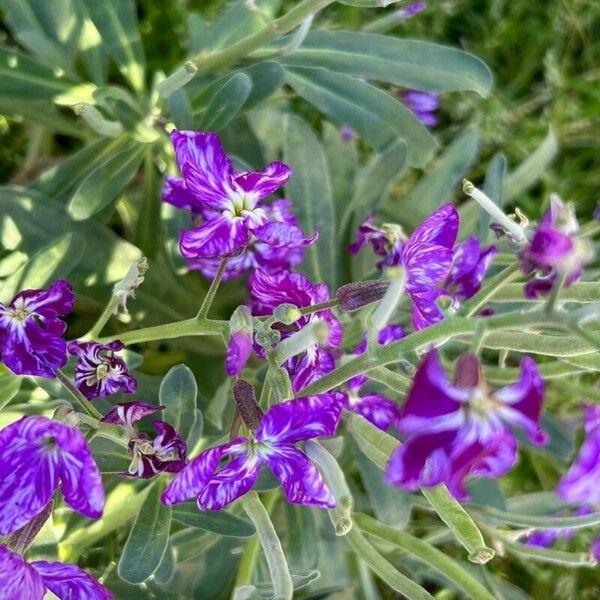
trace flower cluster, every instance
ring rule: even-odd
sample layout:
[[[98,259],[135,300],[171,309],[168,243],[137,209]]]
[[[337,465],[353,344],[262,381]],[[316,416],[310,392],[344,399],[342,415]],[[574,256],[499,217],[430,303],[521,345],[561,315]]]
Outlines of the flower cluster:
[[[488,268],[495,255],[495,247],[482,248],[476,237],[470,237],[460,243],[456,244],[459,227],[459,216],[453,205],[447,203],[420,224],[409,238],[398,225],[374,226],[374,215],[370,215],[366,222],[359,227],[357,241],[348,247],[351,253],[355,254],[368,243],[381,258],[377,267],[402,266],[406,275],[406,292],[412,300],[413,327],[419,330],[443,319],[444,313],[440,307],[446,301],[455,311],[463,301],[473,296],[480,288]]]

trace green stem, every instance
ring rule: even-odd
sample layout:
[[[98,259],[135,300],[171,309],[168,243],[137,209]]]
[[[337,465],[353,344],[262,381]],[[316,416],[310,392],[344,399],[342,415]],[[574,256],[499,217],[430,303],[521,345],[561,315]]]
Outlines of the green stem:
[[[120,296],[113,293],[109,301],[93,326],[83,338],[85,340],[95,340],[100,334],[102,330],[113,314],[118,305],[120,300]]]
[[[309,16],[332,4],[335,0],[303,0],[281,17],[272,21],[256,32],[241,40],[217,52],[211,54],[201,53],[190,60],[198,67],[197,75],[216,71],[224,67],[230,66],[260,47],[282,36],[296,28]]]
[[[258,536],[252,536],[246,543],[242,557],[238,569],[234,585],[234,589],[245,585],[250,585],[252,582],[252,577],[254,572],[260,546],[260,541]],[[271,513],[278,497],[279,492],[276,490],[264,495],[264,507],[267,513]]]
[[[197,320],[201,320],[205,319],[211,307],[226,269],[229,259],[224,257],[220,262],[219,266],[212,281],[198,313],[196,317]]]
[[[59,369],[55,372],[57,378],[85,413],[97,421],[102,420],[102,415],[84,395],[77,389],[66,375]]]
[[[256,492],[249,492],[240,502],[248,516],[255,526],[269,569],[272,581],[275,600],[293,600],[293,584],[284,552],[269,515]]]
[[[544,309],[549,315],[553,312],[561,290],[567,278],[566,274],[562,274],[556,278],[546,299]]]
[[[328,301],[304,307],[298,309],[301,315],[307,315],[315,313],[324,310],[333,308],[339,305],[339,300],[335,298]]]
[[[424,541],[407,533],[385,525],[364,514],[356,514],[355,518],[356,524],[366,533],[391,543],[404,549],[414,556],[446,577],[461,589],[474,600],[494,600],[494,596],[474,577],[456,562],[441,551]]]
[[[353,527],[345,537],[350,546],[358,557],[364,561],[374,573],[378,575],[384,582],[394,590],[402,594],[410,600],[434,600],[432,596],[423,588],[401,573],[378,552],[360,531],[358,527]]]
[[[141,329],[129,332],[122,333],[118,335],[100,339],[99,342],[106,342],[119,339],[126,345],[151,341],[177,338],[182,337],[204,335],[227,335],[229,325],[227,321],[192,318],[185,320]]]

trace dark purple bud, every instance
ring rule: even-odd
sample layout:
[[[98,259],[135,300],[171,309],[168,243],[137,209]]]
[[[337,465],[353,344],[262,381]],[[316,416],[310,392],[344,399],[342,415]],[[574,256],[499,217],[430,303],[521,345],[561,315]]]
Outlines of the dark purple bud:
[[[478,387],[480,379],[480,365],[478,357],[471,353],[466,353],[460,356],[456,364],[454,383],[457,387],[464,388],[474,388]]]
[[[256,431],[263,417],[263,413],[256,400],[254,387],[249,383],[240,379],[233,384],[232,390],[234,399],[239,415],[246,426],[252,431]]]
[[[345,312],[352,312],[360,309],[368,305],[381,300],[384,296],[388,288],[390,283],[388,279],[380,279],[376,280],[349,283],[339,288],[336,293],[336,298],[339,302],[339,309]]]
[[[53,500],[50,500],[40,513],[35,516],[25,525],[8,536],[6,540],[7,547],[18,554],[23,554],[29,547],[50,516],[52,515],[54,504]]]

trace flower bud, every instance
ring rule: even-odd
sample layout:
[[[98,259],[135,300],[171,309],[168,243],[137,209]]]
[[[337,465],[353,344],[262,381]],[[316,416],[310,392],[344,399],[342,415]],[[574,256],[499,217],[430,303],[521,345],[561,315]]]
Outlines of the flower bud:
[[[294,323],[300,319],[302,315],[301,311],[294,305],[289,303],[285,303],[276,307],[273,312],[273,316],[277,322],[281,323],[285,325],[290,325]]]
[[[257,404],[254,387],[246,381],[240,379],[235,382],[232,388],[233,397],[240,417],[248,429],[255,431],[258,427],[263,416],[263,412]]]
[[[367,281],[349,283],[339,288],[336,293],[336,298],[339,302],[339,309],[344,312],[352,312],[364,307],[383,298],[390,284],[389,279],[379,279]]]

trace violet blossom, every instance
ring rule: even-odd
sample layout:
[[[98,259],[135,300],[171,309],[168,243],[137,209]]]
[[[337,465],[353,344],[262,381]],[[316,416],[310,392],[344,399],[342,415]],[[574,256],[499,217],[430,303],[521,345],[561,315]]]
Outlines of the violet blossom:
[[[235,172],[231,161],[224,151],[217,135],[210,132],[175,131],[170,134],[183,178],[168,177],[163,192],[163,200],[194,214],[199,224],[181,234],[180,251],[191,267],[198,269],[211,278],[223,257],[232,257],[224,278],[231,279],[247,269],[259,267],[275,268],[290,267],[301,262],[304,247],[316,240],[316,234],[305,238],[289,208],[289,201],[281,200],[265,205],[263,200],[284,185],[292,174],[289,166],[279,162],[270,163],[261,172]]]
[[[368,381],[368,377],[364,375],[357,375],[347,382],[344,394],[344,404],[346,409],[361,415],[372,424],[384,431],[398,424],[401,414],[399,405],[389,398],[381,394],[369,391],[361,393],[361,389]],[[404,330],[401,326],[393,324],[385,327],[379,332],[377,341],[381,345],[386,345],[405,336]],[[355,355],[364,354],[367,350],[367,337],[365,336],[360,344],[354,350]]]
[[[560,497],[569,502],[596,504],[600,503],[600,406],[586,404],[583,408],[585,439],[573,464],[560,481],[557,490]]]
[[[87,399],[109,396],[121,390],[125,393],[130,394],[135,392],[137,388],[137,381],[128,373],[128,367],[123,359],[115,354],[124,348],[124,344],[117,340],[106,344],[102,344],[95,342],[72,342],[68,344],[68,352],[77,357],[74,380],[77,388]]]
[[[102,515],[105,497],[101,476],[85,438],[77,429],[69,425],[40,416],[25,416],[0,431],[0,535],[6,535],[20,528],[42,511],[60,485],[65,502],[76,511],[90,518],[98,518]]]
[[[129,451],[133,458],[127,473],[121,475],[149,479],[162,472],[177,473],[183,469],[187,463],[187,446],[177,431],[167,422],[160,420],[152,421],[157,435],[152,439],[146,432],[138,432],[133,425],[145,416],[164,410],[163,406],[156,407],[142,402],[132,402],[116,404],[102,420],[103,422],[122,425],[125,429],[129,436]]]
[[[162,496],[162,501],[169,505],[179,503],[195,497],[200,510],[220,510],[252,489],[264,464],[268,467],[281,483],[288,502],[331,509],[336,504],[333,494],[324,482],[320,473],[304,452],[296,446],[298,442],[335,434],[341,416],[342,406],[336,394],[325,394],[320,396],[305,397],[273,405],[262,417],[252,438],[240,437],[230,442],[205,450],[188,465],[168,486]]]
[[[249,279],[250,297],[249,305],[254,316],[269,316],[278,305],[289,303],[301,309],[330,300],[329,290],[326,284],[314,284],[303,275],[283,270],[271,273],[260,270],[256,270]],[[291,377],[293,390],[299,391],[317,379],[335,368],[335,359],[332,351],[340,345],[342,337],[342,327],[340,322],[330,310],[326,309],[312,314],[301,316],[294,324],[281,327],[281,337],[284,339],[309,324],[321,320],[327,324],[330,333],[322,345],[317,344],[304,353],[290,359],[285,365]]]
[[[423,221],[408,239],[398,225],[388,224],[378,227],[374,225],[374,215],[370,216],[359,228],[356,242],[348,248],[353,255],[367,244],[372,246],[375,253],[383,259],[377,263],[378,268],[400,266],[405,269],[406,283],[405,293],[412,299],[412,321],[415,329],[422,329],[445,318],[440,306],[447,297],[453,310],[457,310],[463,301],[473,296],[480,288],[488,268],[495,255],[495,247],[481,248],[477,238],[471,237],[455,245],[459,227],[459,216],[453,204],[446,204]]]
[[[492,392],[482,380],[478,358],[471,354],[464,354],[457,360],[454,383],[449,381],[440,363],[437,350],[431,350],[417,370],[398,424],[400,432],[408,436],[405,443],[393,453],[387,468],[386,477],[388,482],[406,491],[415,491],[421,487],[432,487],[444,482],[456,498],[462,500],[469,499],[464,484],[468,476],[498,477],[510,470],[517,460],[517,440],[511,427],[516,426],[523,429],[532,444],[539,445],[546,443],[547,437],[539,425],[543,399],[544,387],[537,365],[529,356],[522,359],[517,382]]]
[[[567,287],[579,280],[583,273],[583,267],[593,258],[593,251],[589,242],[579,235],[579,225],[572,206],[563,202],[557,195],[552,195],[550,209],[545,213],[529,241],[519,254],[523,271],[527,274],[537,272],[540,276],[527,283],[524,288],[525,297],[532,299],[548,294],[555,283],[559,278],[564,280],[563,286]]]
[[[110,600],[113,596],[110,591],[76,565],[42,561],[27,562],[22,556],[11,551],[0,543],[0,600],[43,600],[48,590],[61,600]]]
[[[410,89],[401,91],[400,96],[402,101],[425,126],[434,127],[439,122],[436,113],[439,107],[439,94],[435,92],[429,92]],[[409,8],[407,6],[405,10]]]
[[[46,289],[35,289],[25,290],[16,295],[8,305],[0,304],[0,354],[2,361],[10,370],[19,375],[31,375],[53,378],[56,372],[67,363],[66,341],[62,338],[67,326],[59,317],[71,313],[74,303],[74,296],[70,282],[59,280]]]

